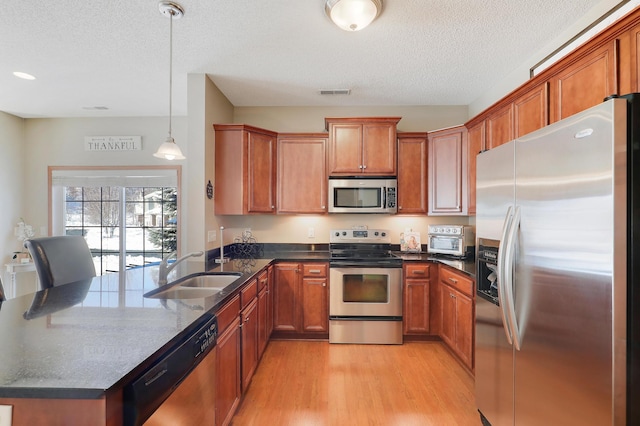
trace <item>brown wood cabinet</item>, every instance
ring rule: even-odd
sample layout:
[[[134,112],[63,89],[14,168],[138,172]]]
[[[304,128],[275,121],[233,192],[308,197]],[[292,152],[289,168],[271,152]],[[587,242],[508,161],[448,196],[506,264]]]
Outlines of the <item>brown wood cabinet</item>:
[[[428,155],[427,133],[416,133],[403,132],[398,134],[398,154],[397,197],[398,214],[427,214],[428,210],[428,165],[427,161]]]
[[[486,138],[487,148],[491,149],[501,145],[514,139],[513,112],[514,108],[512,104],[509,104],[504,107],[496,111],[486,119],[486,130],[487,134]]]
[[[272,324],[273,304],[271,285],[269,278],[268,270],[265,270],[259,273],[258,280],[258,347],[258,359],[260,359],[265,350],[271,334],[270,324]]]
[[[401,117],[376,117],[374,118],[325,118],[325,124],[329,134],[328,165],[330,175],[335,176],[366,174],[384,176],[388,175],[395,176],[397,171],[396,154],[396,127]]]
[[[274,332],[279,332],[303,334],[317,334],[324,335],[328,333],[328,266],[327,262],[319,263],[303,263],[282,262],[275,264],[274,275]]]
[[[430,274],[432,263],[406,263],[403,265],[404,287],[403,322],[405,335],[415,334],[422,335],[427,335],[430,331],[430,292],[431,278]]]
[[[241,354],[240,309],[240,296],[237,295],[223,306],[216,314],[218,318],[219,333],[216,346],[217,365],[215,377],[216,399],[215,407],[216,411],[216,426],[228,425],[239,403],[242,394],[241,381]]]
[[[549,124],[549,84],[545,82],[524,94],[514,101],[514,138],[518,138],[541,128]]]
[[[467,131],[464,125],[428,133],[428,147],[429,215],[467,215]]]
[[[241,342],[242,362],[241,366],[242,376],[242,391],[245,392],[248,387],[257,367],[258,359],[258,308],[257,299],[254,297],[252,301],[241,311]]]
[[[245,125],[225,125],[215,124],[215,170],[214,203],[216,215],[237,215],[254,213],[271,214],[276,213],[276,152],[277,134],[267,130]]]
[[[568,117],[602,102],[605,97],[614,94],[618,94],[617,68],[617,40],[612,40],[569,63],[550,78],[551,112],[552,123]]]
[[[473,371],[474,365],[473,355],[474,329],[474,300],[473,295],[474,281],[469,277],[443,265],[439,265],[440,298],[441,320],[441,326],[440,335],[443,340],[460,359],[467,368]]]
[[[277,142],[277,153],[278,157],[277,170],[277,213],[310,213],[321,214],[327,212],[327,168],[326,157],[327,135],[319,133],[309,134],[279,134]]]
[[[328,285],[327,264],[313,264],[309,263],[302,265],[303,272],[302,285],[302,332],[324,333],[328,333]]]

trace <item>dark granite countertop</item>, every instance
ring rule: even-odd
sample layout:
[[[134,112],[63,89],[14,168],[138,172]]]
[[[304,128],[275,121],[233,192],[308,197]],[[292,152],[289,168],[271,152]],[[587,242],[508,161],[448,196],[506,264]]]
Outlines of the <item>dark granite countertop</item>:
[[[262,259],[237,259],[207,270],[204,261],[183,261],[169,276],[169,282],[194,273],[227,271],[244,273],[241,277],[222,291],[208,298],[184,300],[166,300],[144,298],[143,294],[157,288],[158,265],[128,270],[121,276],[116,273],[104,275],[85,282],[73,283],[8,300],[0,304],[0,382],[0,397],[71,398],[100,398],[107,392],[123,386],[143,372],[190,330],[206,312],[214,312],[241,286],[273,261],[328,261],[330,256],[327,250],[297,250],[280,247],[277,252],[267,251]],[[425,254],[398,254],[405,261],[432,261],[446,264],[470,275],[475,276],[474,262],[447,259]]]
[[[0,304],[0,382],[0,397],[89,398],[101,398],[107,390],[123,386],[150,366],[168,349],[178,342],[183,332],[188,330],[205,312],[216,310],[233,291],[270,263],[272,259],[262,259],[247,263],[233,261],[224,265],[222,270],[243,272],[242,277],[214,296],[206,298],[179,301],[144,298],[143,294],[156,288],[158,265],[127,270],[122,281],[118,274],[107,274],[87,281],[68,284],[5,301]],[[204,271],[204,262],[182,262],[169,276],[170,281],[190,274]],[[218,265],[213,271],[221,270]]]
[[[476,273],[475,259],[466,259],[462,260],[455,258],[448,257],[444,255],[436,255],[428,253],[414,253],[392,252],[406,262],[437,262],[451,267],[470,276],[475,279]]]

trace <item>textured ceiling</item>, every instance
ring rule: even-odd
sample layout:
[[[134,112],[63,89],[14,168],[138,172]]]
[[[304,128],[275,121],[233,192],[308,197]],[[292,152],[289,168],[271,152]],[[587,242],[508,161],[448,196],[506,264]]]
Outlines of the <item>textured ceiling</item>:
[[[340,30],[325,17],[322,0],[179,0],[186,15],[173,23],[174,68],[173,115],[186,115],[186,90],[188,73],[207,73],[234,106],[468,105],[590,10],[599,0],[384,0],[383,14],[366,29],[351,33]],[[157,0],[0,0],[0,110],[23,117],[139,116],[162,116],[168,114],[169,20],[159,13]],[[319,96],[319,89],[352,89],[349,96]],[[38,77],[34,82],[14,78],[13,71],[25,71]],[[86,109],[105,106],[108,110]]]

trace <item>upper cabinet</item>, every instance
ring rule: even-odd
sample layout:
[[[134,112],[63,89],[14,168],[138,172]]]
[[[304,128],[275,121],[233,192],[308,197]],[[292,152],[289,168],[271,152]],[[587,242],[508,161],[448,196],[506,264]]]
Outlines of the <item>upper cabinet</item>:
[[[549,83],[546,82],[535,87],[522,95],[513,102],[514,120],[514,138],[518,138],[541,128],[549,124]]]
[[[396,155],[396,127],[401,117],[376,117],[374,118],[326,118],[325,122],[329,135],[328,164],[329,175],[334,176],[356,175],[365,174],[383,176],[395,176],[397,172]]]
[[[306,133],[302,134],[278,134],[277,159],[277,213],[310,213],[321,214],[327,212],[327,178],[326,155],[327,135],[320,133]]]
[[[397,214],[427,214],[428,210],[428,200],[427,196],[428,192],[428,173],[427,160],[428,156],[427,139],[427,133],[410,132],[398,132],[398,162],[397,185]]]
[[[613,40],[601,46],[576,59],[550,78],[551,101],[551,116],[553,122],[561,120],[602,102],[604,98],[612,94],[618,94],[617,67],[617,40]]]
[[[215,215],[236,215],[254,213],[276,213],[276,148],[277,134],[270,131],[246,125],[214,125],[215,133],[215,188],[214,195]]]
[[[486,149],[485,138],[485,130],[486,124],[484,120],[469,128],[467,134],[467,182],[468,194],[467,213],[470,215],[476,215],[476,173],[477,155]]]
[[[513,104],[509,104],[492,113],[486,120],[486,126],[487,136],[486,141],[487,145],[487,149],[491,149],[508,142],[513,139],[514,132],[513,129]]]
[[[428,134],[428,149],[429,215],[467,215],[467,129],[463,126],[452,127],[434,132]]]

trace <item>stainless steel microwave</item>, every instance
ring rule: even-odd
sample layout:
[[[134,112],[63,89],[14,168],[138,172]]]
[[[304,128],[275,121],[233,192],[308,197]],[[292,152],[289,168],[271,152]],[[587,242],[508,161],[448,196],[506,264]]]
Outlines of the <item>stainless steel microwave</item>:
[[[397,210],[396,196],[397,182],[397,178],[381,177],[344,177],[339,178],[329,178],[328,193],[328,213],[380,213],[395,214]]]

